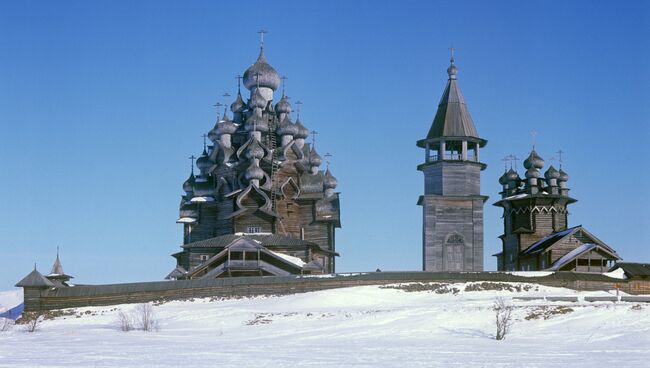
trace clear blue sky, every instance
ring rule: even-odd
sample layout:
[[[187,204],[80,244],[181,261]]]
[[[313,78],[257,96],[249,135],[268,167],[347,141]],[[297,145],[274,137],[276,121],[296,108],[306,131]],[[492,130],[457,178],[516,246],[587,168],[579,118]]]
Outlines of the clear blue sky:
[[[266,27],[267,60],[287,78],[287,94],[303,101],[303,121],[308,128],[318,130],[320,153],[333,152],[332,169],[340,184],[343,228],[337,233],[338,271],[416,270],[421,268],[421,208],[415,204],[423,189],[422,174],[416,170],[425,153],[414,144],[427,133],[446,82],[450,44],[456,48],[459,82],[480,135],[489,141],[480,157],[489,165],[482,178],[482,192],[490,197],[485,210],[485,265],[488,270],[496,268],[492,254],[500,250],[501,212],[491,205],[497,198],[503,157],[511,153],[525,158],[531,147],[530,130],[538,130],[538,153],[548,161],[558,149],[564,150],[571,194],[580,201],[571,207],[570,224],[582,224],[617,250],[625,260],[650,262],[650,178],[648,160],[650,105],[650,3],[643,1],[443,1],[346,1],[306,2],[122,1],[36,2],[0,1],[0,198],[0,289],[8,289],[37,263],[40,271],[48,272],[60,245],[64,268],[79,283],[104,283],[162,279],[175,265],[171,256],[181,245],[181,226],[175,224],[182,184],[189,171],[188,155],[200,153],[203,133],[211,129],[216,115],[212,106],[224,92],[236,92],[235,75],[243,72],[258,56],[257,29]]]

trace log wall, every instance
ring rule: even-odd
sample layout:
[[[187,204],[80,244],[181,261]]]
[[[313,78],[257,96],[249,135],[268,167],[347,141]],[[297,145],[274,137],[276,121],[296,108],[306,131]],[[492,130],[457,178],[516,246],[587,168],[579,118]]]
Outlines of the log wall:
[[[41,289],[25,288],[25,310],[30,311],[60,309],[77,307],[109,305],[206,297],[227,297],[265,295],[279,295],[364,285],[380,285],[409,282],[465,282],[478,281],[534,283],[556,287],[563,287],[579,290],[611,290],[617,288],[631,294],[641,294],[650,292],[650,280],[637,280],[631,281],[614,279],[602,275],[559,272],[543,277],[523,277],[505,273],[491,272],[454,273],[448,272],[379,272],[347,275],[300,276],[245,277],[214,279],[204,279],[117,284]]]

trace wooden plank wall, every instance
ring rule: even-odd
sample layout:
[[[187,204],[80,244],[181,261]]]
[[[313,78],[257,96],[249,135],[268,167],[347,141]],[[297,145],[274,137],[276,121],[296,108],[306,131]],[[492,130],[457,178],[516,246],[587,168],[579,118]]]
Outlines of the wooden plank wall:
[[[563,287],[579,290],[610,290],[618,288],[622,291],[632,294],[641,294],[650,292],[650,280],[635,280],[631,281],[612,279],[600,275],[571,273],[558,273],[545,277],[531,278],[511,275],[506,273],[484,272],[468,273],[396,272],[362,274],[351,276],[337,276],[328,278],[308,277],[253,277],[226,279],[177,281],[89,286],[80,286],[60,292],[46,289],[42,290],[27,289],[25,293],[26,298],[25,311],[59,309],[76,307],[109,305],[129,303],[138,303],[161,300],[178,300],[213,296],[220,297],[263,295],[278,295],[363,285],[379,285],[409,282],[464,282],[477,281],[534,283],[556,287]]]

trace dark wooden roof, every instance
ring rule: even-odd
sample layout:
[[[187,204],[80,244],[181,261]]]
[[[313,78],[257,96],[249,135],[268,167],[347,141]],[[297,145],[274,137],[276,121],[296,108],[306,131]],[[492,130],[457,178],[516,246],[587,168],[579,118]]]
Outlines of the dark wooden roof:
[[[546,237],[541,239],[523,251],[524,255],[536,254],[541,252],[545,250],[566,236],[578,230],[582,226],[577,226],[558,232],[554,233]]]
[[[457,83],[456,79],[449,79],[438,106],[437,111],[425,141],[443,138],[453,139],[454,138],[462,139],[467,138],[475,138],[480,144],[480,146],[484,146],[487,142],[479,137],[472,118],[465,103],[463,95]],[[423,146],[424,142],[418,142],[418,146]]]
[[[622,268],[628,278],[637,277],[641,277],[645,278],[650,277],[650,264],[646,263],[638,263],[622,262],[618,262],[609,270],[612,271],[618,268]]]
[[[243,235],[227,234],[216,237],[199,241],[186,244],[181,247],[186,248],[222,248],[227,246],[236,240],[242,238],[251,239],[259,242],[263,247],[272,246],[282,246],[289,247],[294,246],[298,247],[311,246],[319,246],[315,243],[304,240],[292,238],[277,234],[261,234],[257,235],[251,234]]]
[[[15,286],[18,287],[53,287],[56,285],[46,278],[40,273],[35,269],[26,276],[26,277],[19,281]]]

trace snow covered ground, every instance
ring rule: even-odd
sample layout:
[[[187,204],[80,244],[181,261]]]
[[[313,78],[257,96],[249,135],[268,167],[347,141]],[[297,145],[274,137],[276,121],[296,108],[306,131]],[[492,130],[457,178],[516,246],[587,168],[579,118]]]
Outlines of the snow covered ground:
[[[177,367],[181,366],[304,367],[645,367],[650,359],[650,305],[633,303],[571,303],[513,300],[516,321],[505,341],[494,340],[495,327],[493,305],[496,297],[548,295],[576,295],[572,290],[537,286],[527,291],[464,291],[477,283],[451,285],[437,291],[428,286],[412,287],[416,291],[370,286],[331,290],[278,297],[261,297],[249,299],[179,301],[153,306],[160,327],[157,332],[119,331],[118,311],[134,311],[135,305],[74,309],[75,315],[44,321],[39,331],[28,334],[22,325],[0,333],[0,367]],[[591,292],[578,295],[610,295],[605,292]]]

